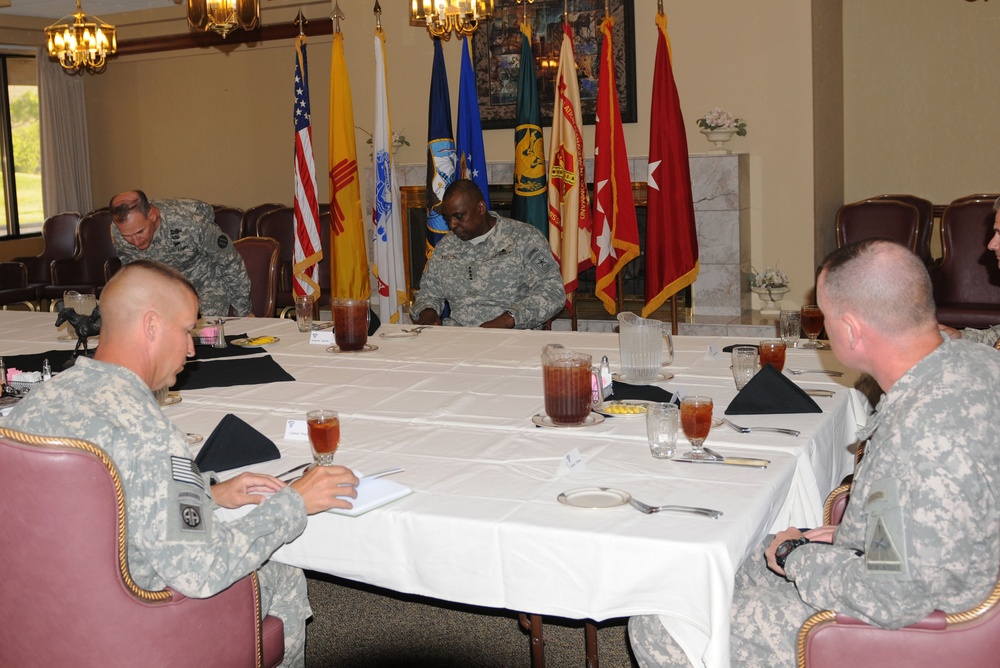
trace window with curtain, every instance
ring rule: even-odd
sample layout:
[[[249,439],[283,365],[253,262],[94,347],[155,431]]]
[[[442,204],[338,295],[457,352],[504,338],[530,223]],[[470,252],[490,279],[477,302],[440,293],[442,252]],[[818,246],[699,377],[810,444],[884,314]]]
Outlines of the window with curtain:
[[[0,164],[2,171],[0,182],[3,204],[0,208],[0,236],[13,236],[40,232],[44,219],[42,198],[39,97],[35,57],[31,55],[0,54]]]

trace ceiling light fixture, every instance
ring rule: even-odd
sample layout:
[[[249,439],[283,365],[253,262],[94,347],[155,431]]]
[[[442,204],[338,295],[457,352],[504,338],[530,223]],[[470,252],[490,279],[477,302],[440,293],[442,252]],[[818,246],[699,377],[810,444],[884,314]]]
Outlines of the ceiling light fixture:
[[[117,51],[116,28],[96,17],[87,16],[81,9],[80,0],[76,0],[76,13],[59,20],[62,22],[45,27],[48,55],[54,59],[58,59],[63,68],[73,73],[80,73],[85,69],[97,74],[105,68],[107,56],[112,55]]]
[[[259,20],[259,0],[187,0],[187,17],[189,25],[195,29],[216,32],[224,38],[235,29],[251,30],[257,27]]]

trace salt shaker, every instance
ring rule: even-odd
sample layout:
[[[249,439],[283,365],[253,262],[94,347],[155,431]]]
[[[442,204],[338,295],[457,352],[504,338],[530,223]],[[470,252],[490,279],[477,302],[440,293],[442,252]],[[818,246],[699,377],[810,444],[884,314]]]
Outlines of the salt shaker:
[[[52,376],[52,372],[51,367],[49,360],[47,358],[43,359],[41,374],[43,381],[51,380]]]
[[[6,365],[2,357],[0,357],[0,395],[3,394],[7,387],[7,370]]]
[[[600,368],[600,374],[602,398],[606,399],[613,394],[612,375],[610,371],[609,360],[606,355],[602,357]]]
[[[215,342],[213,345],[214,348],[226,348],[227,346],[224,329],[224,320],[220,318],[216,320],[217,332],[217,337]]]

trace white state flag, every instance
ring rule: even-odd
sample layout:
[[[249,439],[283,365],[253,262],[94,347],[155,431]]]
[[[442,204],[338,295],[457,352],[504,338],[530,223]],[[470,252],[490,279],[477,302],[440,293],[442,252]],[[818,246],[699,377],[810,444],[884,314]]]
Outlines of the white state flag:
[[[377,281],[377,308],[380,319],[384,322],[396,323],[399,319],[399,305],[406,302],[406,286],[403,261],[399,187],[394,168],[392,154],[392,135],[387,94],[387,83],[384,33],[377,29],[374,38],[375,60],[376,64],[375,115],[373,134],[373,245],[374,253],[373,272]]]

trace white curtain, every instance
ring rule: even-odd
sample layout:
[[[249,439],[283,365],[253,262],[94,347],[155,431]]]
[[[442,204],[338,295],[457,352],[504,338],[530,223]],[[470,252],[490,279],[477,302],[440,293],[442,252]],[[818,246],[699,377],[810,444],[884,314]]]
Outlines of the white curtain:
[[[65,211],[77,211],[84,214],[91,210],[92,206],[90,159],[83,83],[81,75],[67,75],[57,61],[51,60],[44,49],[38,49],[36,56],[39,93],[42,172],[43,208],[46,217]]]

